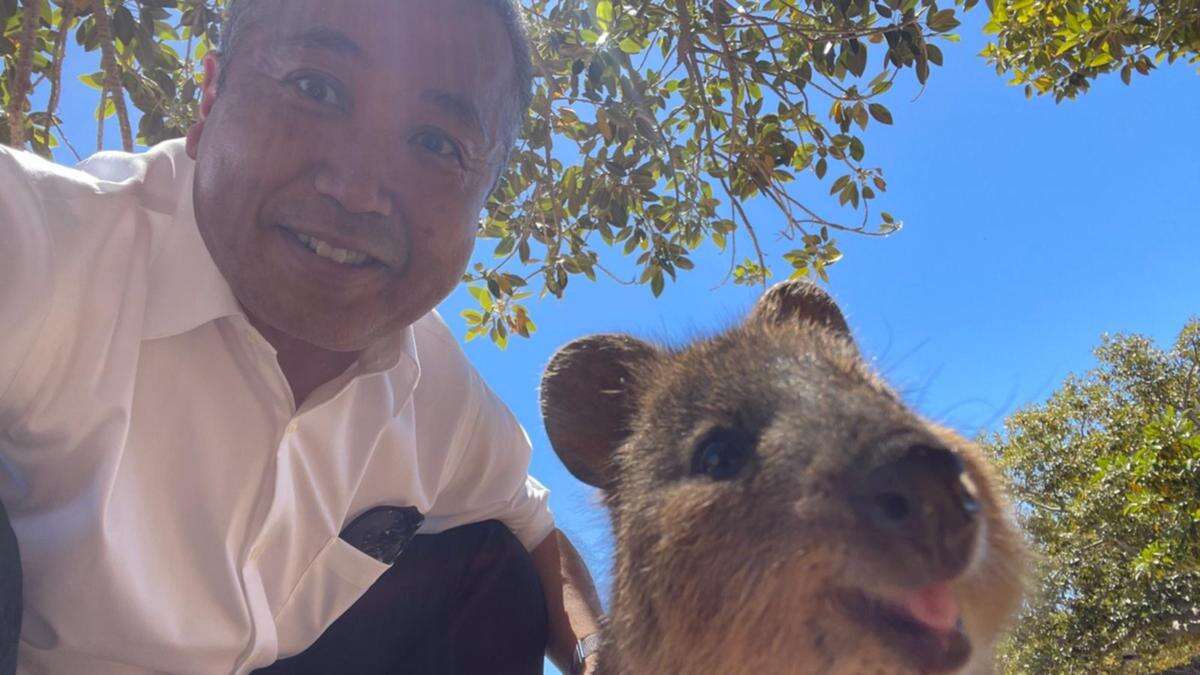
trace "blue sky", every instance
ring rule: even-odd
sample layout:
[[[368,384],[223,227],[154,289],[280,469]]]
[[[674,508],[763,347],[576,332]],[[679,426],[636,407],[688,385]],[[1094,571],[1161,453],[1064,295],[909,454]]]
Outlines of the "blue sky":
[[[906,229],[888,239],[842,238],[845,260],[832,270],[831,287],[865,352],[918,410],[971,436],[999,428],[1007,414],[1045,398],[1069,373],[1085,371],[1093,362],[1090,352],[1104,332],[1139,332],[1167,344],[1188,317],[1200,313],[1200,77],[1187,66],[1166,67],[1126,88],[1116,77],[1100,81],[1083,100],[1056,105],[1050,99],[1027,100],[976,56],[983,45],[984,12],[974,11],[961,29],[962,43],[943,45],[947,60],[917,101],[915,81],[896,88],[887,100],[896,124],[870,127],[867,161],[884,167],[890,187],[881,207],[905,219]],[[607,523],[591,490],[573,481],[554,457],[542,430],[535,394],[541,370],[557,346],[587,333],[616,331],[675,341],[724,326],[741,317],[761,291],[720,284],[728,268],[727,259],[710,250],[697,257],[698,268],[655,300],[646,287],[623,287],[603,278],[597,283],[573,282],[564,301],[546,300],[531,307],[541,330],[532,341],[518,342],[502,353],[481,339],[467,346],[471,359],[527,427],[535,446],[533,472],[554,490],[552,501],[562,527],[582,544],[596,573],[606,577],[608,554]],[[779,219],[770,207],[757,203],[750,213],[763,231],[778,230]],[[461,292],[446,302],[442,311],[451,320],[472,300]],[[810,182],[801,195],[820,202],[828,188]],[[790,247],[768,235],[769,248],[779,255]]]
[[[1167,345],[1187,319],[1200,313],[1200,81],[1193,66],[1166,66],[1126,88],[1114,77],[1102,80],[1082,100],[1056,105],[1049,99],[1026,100],[1019,89],[1007,86],[977,55],[983,44],[984,9],[967,14],[960,43],[942,45],[946,60],[919,98],[911,75],[885,99],[895,118],[894,127],[872,126],[867,137],[867,163],[884,167],[890,188],[880,206],[905,220],[906,229],[888,239],[842,238],[845,260],[832,270],[831,290],[845,311],[860,344],[882,373],[923,413],[970,435],[998,429],[1009,413],[1045,398],[1069,373],[1085,371],[1093,362],[1090,352],[1104,332],[1138,332]],[[729,261],[708,248],[696,256],[697,268],[655,300],[646,287],[625,287],[603,278],[598,282],[573,281],[564,300],[534,301],[530,308],[541,332],[501,352],[483,339],[466,346],[472,361],[526,427],[535,446],[532,473],[549,486],[559,524],[579,544],[603,588],[607,588],[609,549],[606,519],[592,492],[565,472],[546,441],[536,401],[541,370],[557,346],[588,333],[616,331],[675,341],[726,326],[743,315],[760,291],[721,284]],[[76,61],[64,99],[66,129],[81,152],[93,149],[95,93],[74,78],[96,67]],[[443,303],[442,313],[460,335],[465,331],[457,313],[474,302],[462,289]],[[780,218],[768,207],[756,203],[749,209],[761,232],[777,231]],[[796,188],[801,198],[822,202],[828,187],[809,181]],[[789,248],[769,234],[767,248],[777,256]],[[115,126],[109,125],[109,148],[120,142]],[[486,241],[479,256],[490,257]]]

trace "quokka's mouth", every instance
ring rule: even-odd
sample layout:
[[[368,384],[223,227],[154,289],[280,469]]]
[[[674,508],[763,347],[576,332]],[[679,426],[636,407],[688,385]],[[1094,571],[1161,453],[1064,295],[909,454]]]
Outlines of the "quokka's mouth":
[[[904,595],[898,599],[886,599],[857,590],[841,589],[835,595],[837,603],[845,614],[894,650],[902,659],[919,672],[931,674],[952,673],[964,667],[971,656],[972,646],[966,635],[952,599],[948,601],[943,594],[949,593],[948,588],[924,589]]]

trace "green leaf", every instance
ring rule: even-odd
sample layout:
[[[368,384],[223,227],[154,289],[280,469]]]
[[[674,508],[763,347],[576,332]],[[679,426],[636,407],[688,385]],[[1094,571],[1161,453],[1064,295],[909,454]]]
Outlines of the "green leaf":
[[[893,124],[893,119],[889,110],[883,105],[876,103],[869,104],[869,110],[872,117],[881,123],[888,125]]]
[[[661,296],[665,285],[665,280],[662,273],[658,272],[652,277],[651,284],[652,293],[656,297]]]
[[[944,9],[933,13],[927,18],[927,25],[933,30],[939,32],[946,32],[962,24],[955,17],[955,9]]]
[[[105,75],[103,71],[97,71],[89,74],[80,75],[79,79],[82,83],[95,90],[99,91],[103,90]]]
[[[626,53],[633,54],[640,53],[645,48],[641,44],[631,38],[626,37],[620,41],[619,46],[622,51]]]
[[[112,96],[106,96],[103,109],[97,107],[96,115],[96,119],[101,120],[105,120],[112,117],[116,114],[116,105]]]
[[[469,293],[471,294],[485,311],[492,311],[494,307],[494,302],[492,292],[487,288],[473,286],[468,288]]]
[[[613,7],[610,0],[599,0],[596,4],[596,15],[598,20],[598,24],[603,31],[607,31],[611,25],[613,18]]]

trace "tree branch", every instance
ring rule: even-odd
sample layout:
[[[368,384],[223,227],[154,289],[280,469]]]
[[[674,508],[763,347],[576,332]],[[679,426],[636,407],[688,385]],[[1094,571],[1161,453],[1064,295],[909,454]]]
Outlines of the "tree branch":
[[[132,152],[134,148],[131,128],[120,75],[120,65],[117,58],[106,0],[92,0],[97,29],[97,37],[102,53],[102,69],[105,74],[105,88],[112,97],[120,127],[123,149],[127,152]],[[104,103],[102,99],[101,117],[100,124],[103,125],[103,109]]]
[[[31,86],[31,79],[37,32],[40,22],[42,0],[26,0],[23,8],[19,50],[17,54],[16,65],[10,85],[11,89],[7,113],[10,130],[10,143],[13,147],[24,149],[27,137],[25,132],[26,118],[25,111]]]

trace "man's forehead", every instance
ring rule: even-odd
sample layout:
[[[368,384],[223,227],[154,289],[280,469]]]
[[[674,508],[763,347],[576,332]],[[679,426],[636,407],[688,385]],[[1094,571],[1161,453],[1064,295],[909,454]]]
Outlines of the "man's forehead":
[[[363,47],[351,37],[337,28],[321,24],[307,26],[301,25],[292,30],[281,31],[277,36],[280,46],[324,50],[334,54],[348,57],[360,61],[366,60],[368,56]]]
[[[372,61],[395,68],[401,56],[410,54],[418,47],[445,55],[482,56],[477,62],[493,66],[510,66],[513,60],[507,30],[498,13],[482,0],[358,0],[348,3],[336,3],[325,0],[289,0],[285,3],[268,3],[276,8],[272,14],[259,14],[256,22],[270,38],[273,46],[299,46],[325,49],[343,56]]]
[[[319,54],[321,58],[339,60],[367,72],[375,83],[383,88],[390,82],[418,86],[419,99],[492,136],[500,120],[492,119],[516,79],[515,62],[506,28],[496,12],[481,0],[357,0],[351,4],[309,0],[290,0],[285,3],[274,3],[278,17],[256,17],[264,47],[270,52],[297,51]]]

